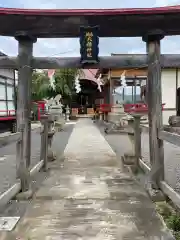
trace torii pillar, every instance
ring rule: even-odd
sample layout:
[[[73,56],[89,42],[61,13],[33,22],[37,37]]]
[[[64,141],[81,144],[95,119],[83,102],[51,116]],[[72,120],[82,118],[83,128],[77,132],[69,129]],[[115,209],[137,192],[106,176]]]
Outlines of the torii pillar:
[[[21,184],[22,192],[25,192],[29,190],[30,179],[30,175],[29,170],[31,158],[31,117],[30,119],[31,113],[31,93],[32,71],[33,44],[36,42],[36,38],[30,36],[23,32],[16,35],[15,38],[18,42],[18,82],[17,105],[17,128],[21,135],[20,140],[17,146],[17,177],[21,179]]]
[[[162,120],[162,102],[161,79],[161,75],[160,52],[160,40],[164,38],[163,32],[158,30],[150,33],[143,37],[143,41],[145,41],[147,46],[148,64],[147,94],[148,112],[149,124],[149,147],[150,157],[151,169],[150,178],[151,186],[154,190],[159,188],[159,182],[164,179],[164,154],[163,141],[160,139],[158,137],[160,131],[163,127]]]

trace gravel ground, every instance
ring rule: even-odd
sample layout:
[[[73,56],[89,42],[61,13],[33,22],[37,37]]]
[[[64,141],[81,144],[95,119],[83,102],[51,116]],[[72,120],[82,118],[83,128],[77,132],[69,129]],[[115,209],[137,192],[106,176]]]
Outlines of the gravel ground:
[[[165,172],[165,179],[169,185],[175,189],[176,191],[180,192],[180,147],[178,147],[167,142],[164,142],[164,152]],[[116,153],[118,157],[121,157],[124,153],[129,151],[131,148],[131,144],[127,136],[126,135],[118,134],[104,134],[104,126],[98,124],[99,127],[105,138]],[[141,143],[142,145],[142,153],[143,159],[146,164],[150,166],[149,155],[149,140],[148,133],[142,133]]]
[[[11,144],[1,148],[0,151],[0,194],[5,191],[10,187],[12,186],[16,179],[16,145],[17,144],[13,143]],[[53,148],[57,153],[58,154],[62,154],[65,147],[67,143],[69,137],[72,131],[74,125],[66,125],[63,132],[56,133],[53,143]],[[31,169],[40,159],[40,137],[39,130],[36,130],[32,131],[31,152],[31,157],[32,155],[31,162]]]
[[[118,133],[112,134],[105,134],[104,131],[104,127],[106,127],[102,124],[98,124],[98,126],[101,132],[104,136],[106,140],[112,148],[115,153],[117,154],[118,158],[119,158],[124,155],[124,153],[131,151],[131,144],[129,139],[126,134],[116,134]]]
[[[178,147],[174,145],[167,142],[164,142],[164,155],[165,173],[165,179],[169,185],[173,187],[176,191],[180,192],[180,147]],[[143,159],[150,167],[149,154],[149,140],[148,133],[143,133],[142,136],[142,153]]]

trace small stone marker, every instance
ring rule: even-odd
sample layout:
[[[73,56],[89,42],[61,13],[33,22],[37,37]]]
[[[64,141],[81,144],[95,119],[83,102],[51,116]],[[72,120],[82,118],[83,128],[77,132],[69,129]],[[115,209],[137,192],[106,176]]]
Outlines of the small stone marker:
[[[20,217],[0,217],[0,231],[12,231],[20,219]]]

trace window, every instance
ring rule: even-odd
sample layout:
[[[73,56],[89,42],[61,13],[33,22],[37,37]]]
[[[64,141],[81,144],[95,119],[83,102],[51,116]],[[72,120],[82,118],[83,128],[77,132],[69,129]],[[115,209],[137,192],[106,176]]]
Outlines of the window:
[[[5,100],[6,98],[6,89],[4,84],[0,84],[0,100]]]
[[[8,114],[8,110],[12,112],[9,113],[12,115],[14,115],[15,111],[14,113],[15,108],[14,101],[14,89],[13,80],[5,78],[4,79],[1,75],[0,77],[0,116],[6,116]]]
[[[6,80],[7,84],[8,84],[13,86],[14,84],[14,80],[12,79],[8,79]]]
[[[4,116],[7,115],[7,108],[6,101],[0,101],[0,116]]]
[[[14,107],[14,102],[13,101],[9,101],[7,102],[8,110],[9,112],[10,110],[9,114],[11,115],[14,115],[15,105]]]
[[[146,82],[146,78],[138,77],[134,78],[127,78],[126,81],[127,86],[123,87],[117,87],[115,91],[116,92],[116,96],[114,98],[116,103],[117,102],[129,104],[138,103],[142,102],[141,97],[141,83],[145,84]]]
[[[9,85],[7,85],[7,100],[13,100],[13,99],[14,95],[13,97],[14,93],[14,87]]]

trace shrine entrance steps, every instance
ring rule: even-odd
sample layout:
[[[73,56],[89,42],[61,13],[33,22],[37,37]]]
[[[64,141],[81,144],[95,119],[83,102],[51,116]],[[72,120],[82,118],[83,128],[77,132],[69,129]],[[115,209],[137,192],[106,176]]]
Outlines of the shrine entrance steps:
[[[129,240],[144,240],[173,239],[169,233],[164,227],[156,213],[154,205],[148,197],[145,191],[123,167],[113,151],[99,130],[90,119],[79,119],[74,128],[64,152],[64,161],[57,161],[51,170],[50,175],[43,183],[35,195],[25,215],[18,224],[15,230],[8,234],[8,239],[43,240],[118,240],[124,239]]]

